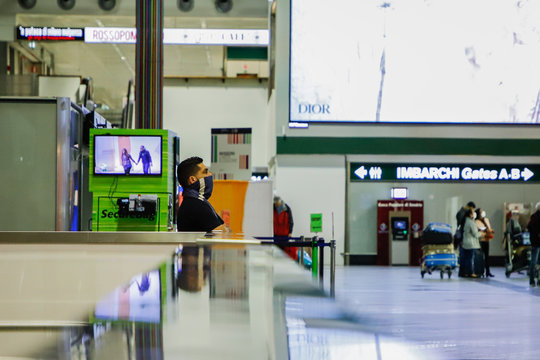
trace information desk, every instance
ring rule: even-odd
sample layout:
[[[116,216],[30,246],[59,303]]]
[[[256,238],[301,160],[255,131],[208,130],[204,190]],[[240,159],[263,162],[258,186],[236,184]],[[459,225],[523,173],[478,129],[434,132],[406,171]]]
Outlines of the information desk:
[[[396,350],[410,358],[435,358],[419,356],[414,349],[391,338],[365,330],[319,288],[310,273],[288,258],[275,246],[254,245],[257,241],[219,236],[209,240],[199,233],[187,234],[139,233],[128,241],[130,234],[112,233],[108,242],[102,233],[22,233],[0,232],[0,357],[18,357],[32,359],[322,359],[340,358],[390,359]]]

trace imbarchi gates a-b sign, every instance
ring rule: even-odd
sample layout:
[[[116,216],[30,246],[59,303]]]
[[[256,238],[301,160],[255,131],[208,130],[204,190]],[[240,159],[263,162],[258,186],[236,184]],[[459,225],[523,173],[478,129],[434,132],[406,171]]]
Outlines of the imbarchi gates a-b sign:
[[[486,182],[509,183],[540,183],[540,165],[532,164],[493,164],[419,163],[414,164],[406,163],[371,163],[351,162],[349,166],[351,182],[407,181],[422,182]]]

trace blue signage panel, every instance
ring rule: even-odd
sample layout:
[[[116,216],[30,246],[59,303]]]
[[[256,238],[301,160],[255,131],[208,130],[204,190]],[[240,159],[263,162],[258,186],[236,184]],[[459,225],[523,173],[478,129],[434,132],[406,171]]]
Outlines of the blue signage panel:
[[[540,165],[532,164],[444,164],[422,163],[413,164],[407,163],[367,163],[353,162],[349,164],[350,170],[350,182],[357,182],[397,181],[404,182],[487,182],[510,183],[536,183],[540,182]]]

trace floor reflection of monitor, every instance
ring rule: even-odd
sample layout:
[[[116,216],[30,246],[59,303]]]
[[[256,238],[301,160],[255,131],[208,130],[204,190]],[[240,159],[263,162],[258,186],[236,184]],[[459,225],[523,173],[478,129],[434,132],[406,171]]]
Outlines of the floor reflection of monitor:
[[[161,314],[161,293],[160,274],[158,270],[154,270],[147,273],[141,274],[132,278],[129,284],[120,287],[111,292],[103,299],[97,303],[95,311],[95,318],[102,320],[124,320],[156,323],[160,322]]]

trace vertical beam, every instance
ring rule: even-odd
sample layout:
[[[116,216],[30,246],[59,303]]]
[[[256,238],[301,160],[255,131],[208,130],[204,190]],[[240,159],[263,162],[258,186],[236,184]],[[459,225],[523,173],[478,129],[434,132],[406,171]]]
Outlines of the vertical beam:
[[[162,91],[163,69],[163,0],[137,0],[136,13],[137,40],[136,47],[136,88],[135,92],[136,102],[136,127],[142,129],[162,129]]]
[[[6,75],[8,72],[8,66],[9,62],[8,60],[9,58],[8,43],[3,41],[0,41],[0,75]]]

